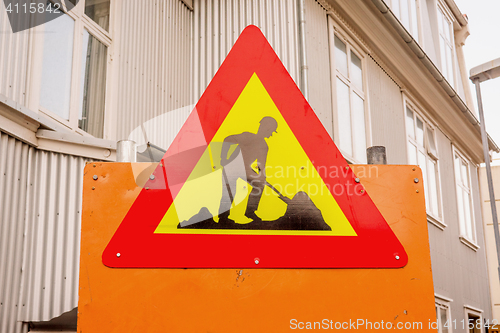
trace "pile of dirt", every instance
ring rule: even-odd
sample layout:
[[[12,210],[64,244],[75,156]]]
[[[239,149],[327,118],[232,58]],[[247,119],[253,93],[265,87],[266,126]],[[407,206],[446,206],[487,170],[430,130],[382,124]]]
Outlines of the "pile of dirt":
[[[179,229],[222,229],[253,230],[318,230],[331,231],[331,227],[325,222],[320,210],[318,209],[305,192],[298,192],[289,203],[285,215],[276,220],[272,221],[263,221],[259,219],[245,224],[236,223],[229,219],[219,219],[219,222],[215,222],[209,210],[205,207],[201,208],[199,212],[188,220],[180,223],[177,227]]]

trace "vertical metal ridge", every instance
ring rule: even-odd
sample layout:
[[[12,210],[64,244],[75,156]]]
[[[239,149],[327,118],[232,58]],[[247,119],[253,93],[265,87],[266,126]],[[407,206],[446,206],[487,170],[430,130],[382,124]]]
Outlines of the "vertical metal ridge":
[[[298,46],[296,36],[298,32],[297,13],[295,7],[297,1],[281,0],[272,1],[266,0],[239,0],[223,1],[219,0],[201,1],[197,0],[194,7],[194,24],[197,28],[194,32],[194,51],[193,55],[194,63],[193,84],[197,86],[198,91],[195,99],[199,98],[215,74],[240,34],[246,26],[253,24],[260,28],[269,41],[294,80],[297,82],[297,76],[299,72],[298,56],[296,54]]]
[[[18,313],[18,320],[27,321],[47,321],[73,309],[77,306],[78,294],[78,269],[79,261],[81,206],[83,175],[83,169],[87,160],[82,157],[37,150],[34,150],[33,157],[29,165],[29,183],[26,202],[34,207],[26,208],[27,238],[24,247],[25,249],[21,290],[19,299],[23,302],[23,310]]]
[[[125,41],[118,46],[117,54],[120,61],[121,76],[128,82],[119,83],[118,90],[119,108],[117,112],[120,119],[117,130],[117,139],[127,139],[133,130],[147,121],[170,111],[190,104],[191,63],[190,58],[192,12],[179,0],[152,0],[141,2],[131,1],[124,1],[121,21],[128,22],[121,27],[120,38]]]
[[[17,314],[20,307],[19,298],[21,283],[24,229],[24,221],[26,205],[26,189],[28,173],[28,158],[30,147],[16,139],[0,132],[0,332],[14,333],[27,331],[27,325],[17,321]]]

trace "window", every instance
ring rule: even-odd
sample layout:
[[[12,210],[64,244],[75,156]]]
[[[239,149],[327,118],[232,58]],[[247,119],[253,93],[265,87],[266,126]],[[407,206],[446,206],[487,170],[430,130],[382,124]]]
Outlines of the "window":
[[[332,77],[334,82],[333,86],[335,91],[332,95],[334,96],[335,113],[334,120],[334,139],[344,156],[349,162],[366,163],[367,131],[367,104],[365,100],[363,57],[353,46],[353,43],[335,32],[332,23],[331,25],[332,65]]]
[[[390,6],[392,11],[406,29],[413,37],[417,42],[420,42],[419,37],[420,36],[419,31],[418,17],[419,17],[418,11],[419,7],[418,4],[418,0],[390,0]]]
[[[438,6],[438,21],[439,33],[440,55],[440,68],[443,75],[451,86],[455,86],[454,79],[455,79],[454,72],[454,65],[453,56],[454,52],[453,33],[453,27],[452,23],[451,16],[446,14],[446,11],[440,6]]]
[[[39,108],[41,112],[53,118],[81,134],[85,132],[99,138],[103,138],[107,63],[107,53],[111,40],[109,32],[110,0],[97,1],[87,0],[81,0],[74,7],[75,0],[67,0],[63,5],[65,14],[44,24],[42,67]],[[50,0],[46,2],[48,10],[54,10],[56,5]]]
[[[470,173],[470,164],[466,158],[456,150],[454,150],[454,165],[456,186],[457,198],[458,213],[460,230],[461,240],[470,246],[477,249],[476,240],[476,234],[473,213],[473,208]]]
[[[436,319],[437,321],[438,333],[451,333],[453,325],[450,316],[450,304],[447,300],[436,297],[435,307],[436,311]]]
[[[447,226],[442,222],[440,187],[439,177],[438,158],[434,129],[418,115],[410,104],[406,102],[405,110],[406,118],[406,125],[408,153],[408,162],[412,165],[417,165],[421,168],[424,185],[426,209],[429,221],[442,229]]]
[[[483,327],[484,325],[482,321],[482,311],[471,307],[469,306],[465,306],[465,317],[467,321],[466,324],[467,325],[466,329],[468,333],[483,333]]]

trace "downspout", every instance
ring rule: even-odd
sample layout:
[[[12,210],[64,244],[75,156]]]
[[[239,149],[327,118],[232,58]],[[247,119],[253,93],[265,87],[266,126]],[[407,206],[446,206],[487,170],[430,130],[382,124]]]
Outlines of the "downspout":
[[[371,0],[386,19],[402,38],[431,74],[442,87],[452,100],[463,113],[465,116],[478,132],[480,132],[480,125],[478,120],[476,117],[458,95],[454,89],[443,76],[439,70],[421,48],[395,16],[383,0]],[[488,134],[488,140],[490,149],[496,152],[500,152],[500,149]]]
[[[299,24],[299,30],[298,28],[299,36],[300,62],[300,88],[306,100],[308,100],[308,71],[306,51],[306,32],[305,5],[305,0],[298,0]]]

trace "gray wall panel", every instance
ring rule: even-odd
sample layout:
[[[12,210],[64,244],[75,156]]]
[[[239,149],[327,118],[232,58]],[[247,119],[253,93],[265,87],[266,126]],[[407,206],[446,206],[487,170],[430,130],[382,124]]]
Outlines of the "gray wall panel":
[[[83,172],[85,158],[38,150],[0,132],[0,333],[26,332],[28,327],[21,322],[38,321],[47,321],[69,311],[77,306],[78,296],[78,281]]]
[[[398,86],[394,82],[371,57],[367,57],[367,68],[368,92],[371,120],[372,145],[376,146],[378,145],[386,147],[387,157],[388,164],[407,164],[406,147],[406,139],[402,95]]]
[[[116,110],[117,131],[116,140],[127,139],[132,130],[143,123],[167,112],[190,104],[191,88],[190,80],[191,67],[190,58],[192,26],[192,13],[181,0],[151,0],[143,1],[125,0],[121,2],[121,9],[117,14],[121,24],[118,28],[119,41],[116,56],[118,63],[118,88]]]
[[[298,38],[298,23],[297,4],[296,0],[194,0],[194,17],[193,88],[193,102],[197,101],[215,74],[238,37],[245,27],[252,24],[260,28],[296,83],[298,83],[299,73]]]
[[[0,132],[0,332],[7,333],[27,332],[27,325],[16,321],[20,306],[18,302],[21,285],[21,276],[25,223],[26,198],[29,160],[34,149],[12,137]]]
[[[330,135],[333,135],[332,112],[332,95],[330,67],[329,48],[328,25],[326,10],[322,7],[314,0],[306,0],[306,45],[308,73],[308,84],[309,92],[308,101],[318,117],[327,130]]]
[[[77,306],[78,296],[78,282],[80,242],[80,232],[82,197],[83,171],[86,162],[85,158],[39,150],[35,150],[31,161],[28,181],[27,206],[26,214],[27,232],[24,254],[21,298],[23,305],[19,318],[24,321],[46,321],[51,319],[71,310]]]

